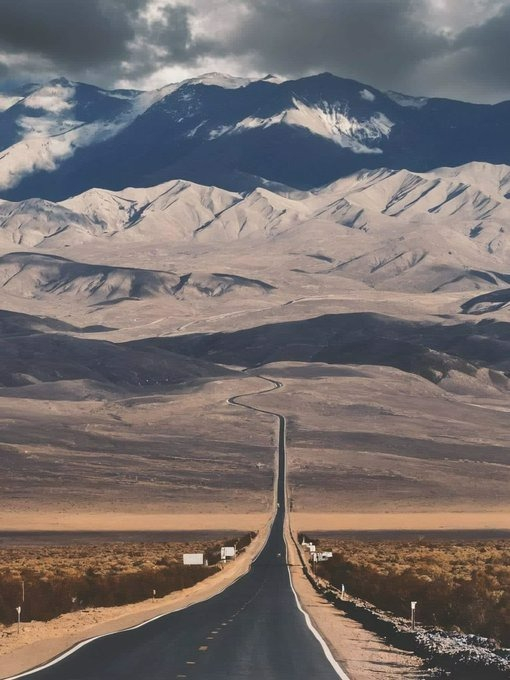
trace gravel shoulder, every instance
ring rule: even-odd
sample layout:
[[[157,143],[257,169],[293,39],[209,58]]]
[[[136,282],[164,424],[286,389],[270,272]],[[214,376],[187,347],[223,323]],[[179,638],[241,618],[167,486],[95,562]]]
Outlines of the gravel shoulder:
[[[395,648],[385,643],[376,635],[366,630],[358,623],[349,618],[342,612],[335,608],[317,593],[304,575],[297,549],[288,532],[287,537],[289,560],[292,582],[302,606],[309,615],[314,625],[327,643],[334,657],[345,671],[351,680],[391,680],[398,679],[417,680],[428,677],[420,659],[410,653]]]

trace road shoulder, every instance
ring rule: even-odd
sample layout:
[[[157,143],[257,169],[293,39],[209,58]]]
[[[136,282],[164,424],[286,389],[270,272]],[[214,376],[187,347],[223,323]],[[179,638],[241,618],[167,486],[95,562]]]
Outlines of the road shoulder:
[[[401,679],[416,680],[427,677],[421,661],[411,653],[399,650],[387,644],[375,634],[366,630],[358,623],[347,617],[345,613],[337,609],[316,592],[304,574],[296,546],[287,529],[287,537],[289,566],[293,585],[302,607],[308,614],[314,626],[326,642],[334,658],[344,670],[351,680],[378,680]]]

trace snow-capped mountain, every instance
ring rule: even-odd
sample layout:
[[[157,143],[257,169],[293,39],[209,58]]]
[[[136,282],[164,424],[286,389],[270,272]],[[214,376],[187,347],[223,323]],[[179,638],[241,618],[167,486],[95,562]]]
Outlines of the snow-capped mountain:
[[[411,97],[391,92],[385,93],[367,85],[325,74],[287,81],[271,76],[257,80],[210,74],[148,92],[125,90],[106,91],[92,86],[59,79],[43,85],[0,92],[0,197],[15,200],[37,197],[59,201],[95,187],[118,190],[128,186],[143,187],[177,179],[218,186],[231,191],[247,191],[259,186],[308,189],[324,185],[363,169],[385,167],[422,172],[441,166],[456,166],[473,161],[510,164],[510,101],[495,105],[476,105],[457,101]]]

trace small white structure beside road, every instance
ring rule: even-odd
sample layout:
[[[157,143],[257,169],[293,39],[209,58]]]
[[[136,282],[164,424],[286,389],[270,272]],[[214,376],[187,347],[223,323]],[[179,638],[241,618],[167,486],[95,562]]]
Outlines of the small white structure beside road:
[[[319,562],[323,562],[333,557],[333,551],[329,550],[318,551],[316,545],[310,541],[308,541],[303,538],[301,545],[309,551],[310,555],[310,560],[314,563]]]
[[[226,561],[229,559],[235,559],[236,555],[236,548],[233,546],[222,546],[221,549],[220,553],[220,557],[222,561]]]
[[[204,565],[204,553],[189,553],[187,554],[183,554],[183,565]]]
[[[331,551],[326,551],[322,552],[316,552],[312,554],[312,557],[314,561],[318,562],[322,562],[326,561],[331,558],[332,558],[333,554]]]

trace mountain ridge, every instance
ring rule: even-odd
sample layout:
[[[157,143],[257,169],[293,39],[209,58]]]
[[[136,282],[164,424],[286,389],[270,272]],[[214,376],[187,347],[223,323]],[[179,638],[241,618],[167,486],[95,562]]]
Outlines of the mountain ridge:
[[[301,190],[312,189],[366,168],[385,167],[423,172],[444,166],[458,166],[473,161],[510,164],[510,102],[482,105],[437,98],[413,97],[391,92],[384,92],[363,83],[324,73],[293,80],[282,80],[272,76],[259,79],[242,79],[210,73],[151,91],[109,90],[61,79],[2,95],[5,108],[0,110],[0,197],[11,201],[37,197],[60,201],[96,186],[117,191],[127,186],[144,187],[179,178],[207,185],[215,184],[229,191],[248,191],[260,186],[284,185]]]

